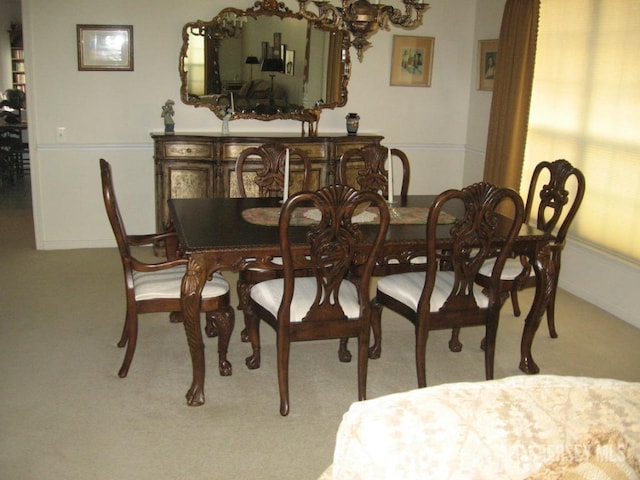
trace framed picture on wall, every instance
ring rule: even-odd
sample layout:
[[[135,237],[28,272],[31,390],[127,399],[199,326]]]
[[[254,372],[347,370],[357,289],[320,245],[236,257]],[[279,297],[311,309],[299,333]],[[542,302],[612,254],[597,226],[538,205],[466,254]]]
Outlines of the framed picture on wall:
[[[495,69],[497,61],[498,45],[498,39],[493,39],[491,40],[480,40],[478,48],[478,90],[493,91],[493,86],[495,73]]]
[[[77,24],[78,71],[134,71],[133,38],[133,25],[83,25]]]
[[[409,86],[430,87],[435,37],[406,36],[394,35],[393,42],[390,85],[395,86]]]

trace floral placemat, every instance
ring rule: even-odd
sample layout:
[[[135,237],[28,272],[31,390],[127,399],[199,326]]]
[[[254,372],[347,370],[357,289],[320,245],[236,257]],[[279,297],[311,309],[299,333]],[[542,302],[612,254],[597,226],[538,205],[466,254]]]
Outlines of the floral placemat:
[[[429,209],[428,207],[391,207],[390,211],[392,224],[426,224],[426,220]],[[242,216],[247,222],[259,225],[268,226],[278,226],[281,208],[277,207],[259,207],[247,209],[242,212]],[[318,209],[307,207],[300,207],[294,211],[292,224],[297,225],[308,225],[317,222],[320,217],[320,213]],[[377,209],[374,207],[370,207],[353,217],[354,223],[378,223],[378,218]],[[438,223],[441,224],[450,224],[455,221],[455,217],[442,211]]]

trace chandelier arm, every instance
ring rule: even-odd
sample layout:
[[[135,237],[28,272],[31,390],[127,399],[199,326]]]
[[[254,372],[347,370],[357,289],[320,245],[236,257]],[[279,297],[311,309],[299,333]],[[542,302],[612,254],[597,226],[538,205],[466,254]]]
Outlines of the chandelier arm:
[[[389,29],[389,23],[406,28],[414,28],[422,24],[423,12],[429,6],[420,0],[402,0],[404,7],[404,14],[401,9],[388,5],[373,4],[366,0],[341,0],[341,7],[332,5],[328,0],[312,0],[318,10],[317,14],[308,10],[306,6],[309,0],[297,0],[299,4],[299,12],[303,18],[324,26],[336,27],[347,30],[353,38],[350,43],[357,51],[358,60],[362,61],[363,51],[371,45],[368,38],[380,28]]]

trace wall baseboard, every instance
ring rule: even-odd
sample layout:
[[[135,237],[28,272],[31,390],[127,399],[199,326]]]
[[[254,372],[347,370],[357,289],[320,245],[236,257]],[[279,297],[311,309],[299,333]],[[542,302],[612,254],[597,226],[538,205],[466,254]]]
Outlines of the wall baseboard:
[[[639,328],[640,328],[640,297],[637,292],[637,287],[640,283],[640,267],[624,260],[607,254],[589,246],[573,240],[569,240],[562,254],[562,265],[560,283],[561,288]]]

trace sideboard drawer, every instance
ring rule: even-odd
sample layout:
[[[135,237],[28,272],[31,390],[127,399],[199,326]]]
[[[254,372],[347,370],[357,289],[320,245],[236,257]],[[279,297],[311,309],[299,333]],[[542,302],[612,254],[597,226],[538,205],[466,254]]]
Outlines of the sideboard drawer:
[[[328,159],[327,145],[323,143],[318,143],[314,144],[305,144],[293,145],[305,151],[310,159]]]
[[[213,151],[214,145],[211,143],[172,143],[168,142],[164,144],[164,156],[168,158],[196,158],[213,159]]]
[[[349,150],[354,149],[359,149],[365,146],[370,144],[370,142],[358,141],[354,141],[352,142],[342,142],[336,144],[336,157],[338,158],[344,153]]]
[[[323,142],[314,143],[289,142],[280,140],[284,144],[290,143],[290,148],[300,148],[306,152],[310,159],[327,159],[327,146]],[[258,143],[232,143],[224,144],[222,148],[222,159],[231,159],[235,161],[238,157],[245,149],[258,147],[267,142],[260,142]]]

